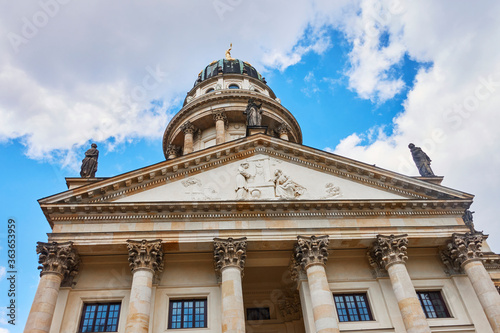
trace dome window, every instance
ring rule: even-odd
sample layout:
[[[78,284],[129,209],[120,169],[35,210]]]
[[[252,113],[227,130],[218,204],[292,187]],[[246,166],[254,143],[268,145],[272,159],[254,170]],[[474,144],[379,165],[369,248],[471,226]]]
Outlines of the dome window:
[[[231,84],[227,87],[230,89],[240,89],[240,87],[236,84]]]
[[[207,89],[205,93],[209,93],[214,91],[216,89],[212,88],[208,88],[210,89]]]

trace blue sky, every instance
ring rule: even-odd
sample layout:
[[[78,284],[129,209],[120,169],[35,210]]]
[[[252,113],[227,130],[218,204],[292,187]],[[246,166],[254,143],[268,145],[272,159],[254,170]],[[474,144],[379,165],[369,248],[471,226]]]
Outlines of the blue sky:
[[[170,117],[179,110],[199,71],[210,62],[223,57],[229,43],[233,43],[233,56],[251,63],[266,77],[268,84],[301,124],[305,144],[413,176],[418,174],[407,148],[409,142],[422,146],[432,159],[435,173],[445,176],[443,185],[477,195],[474,204],[476,226],[490,235],[490,244],[496,252],[500,251],[500,235],[495,207],[498,197],[500,157],[496,142],[500,139],[500,66],[498,62],[500,33],[500,4],[490,1],[472,4],[467,1],[353,1],[223,1],[184,1],[132,3],[54,0],[0,3],[0,88],[0,148],[3,158],[0,168],[4,184],[0,197],[3,204],[0,234],[0,267],[5,266],[7,220],[12,217],[17,223],[18,298],[19,312],[16,326],[8,325],[0,319],[0,333],[22,332],[38,281],[36,241],[45,241],[50,230],[36,200],[66,190],[64,177],[77,177],[80,161],[92,142],[96,142],[100,151],[98,177],[112,176],[162,161],[161,137]],[[137,93],[145,77],[155,72],[158,85],[142,94]],[[0,305],[6,304],[7,281],[0,268]],[[36,23],[41,11],[46,13],[47,21],[37,23],[36,32],[26,30],[26,22]]]

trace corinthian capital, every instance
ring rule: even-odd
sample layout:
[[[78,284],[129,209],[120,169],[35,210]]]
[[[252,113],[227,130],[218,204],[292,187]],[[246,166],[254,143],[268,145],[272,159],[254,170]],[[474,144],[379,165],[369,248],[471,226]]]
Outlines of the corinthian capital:
[[[295,256],[297,261],[302,268],[305,269],[310,265],[315,264],[326,264],[328,257],[328,249],[329,241],[327,235],[319,236],[318,237],[314,236],[309,237],[301,236],[297,236],[297,242],[295,246]]]
[[[71,280],[78,272],[78,268],[80,260],[78,255],[71,242],[58,243],[56,242],[48,243],[38,242],[37,244],[36,251],[39,256],[38,263],[41,265],[37,268],[41,269],[40,276],[49,273],[54,273],[60,275],[63,280]]]
[[[230,238],[227,239],[214,238],[214,257],[216,270],[220,272],[224,268],[230,266],[237,267],[243,270],[245,264],[246,256],[246,250],[247,246],[246,237],[236,239]]]
[[[377,235],[377,239],[374,243],[372,247],[369,251],[370,263],[372,266],[377,265],[381,269],[387,269],[391,265],[395,263],[404,263],[408,259],[407,254],[407,247],[408,243],[407,234],[401,235],[392,235],[388,236],[382,235]]]
[[[181,130],[186,134],[192,134],[194,133],[196,129],[194,125],[189,121],[187,121],[181,126]]]
[[[284,122],[283,122],[276,128],[276,132],[279,134],[286,134],[290,132],[291,130],[289,126]]]
[[[470,233],[462,234],[454,233],[452,236],[452,240],[448,243],[446,249],[440,252],[443,263],[448,267],[449,273],[456,273],[460,272],[463,265],[468,262],[475,260],[480,260],[483,255],[481,249],[484,236],[482,233]]]
[[[227,121],[227,117],[224,111],[224,109],[216,109],[218,110],[213,110],[212,113],[214,121],[216,121],[221,120],[225,122]]]
[[[132,272],[142,268],[152,270],[154,273],[161,272],[163,268],[163,252],[160,239],[151,241],[145,240],[138,241],[130,240],[127,241],[127,247],[129,252],[129,256],[128,261]]]

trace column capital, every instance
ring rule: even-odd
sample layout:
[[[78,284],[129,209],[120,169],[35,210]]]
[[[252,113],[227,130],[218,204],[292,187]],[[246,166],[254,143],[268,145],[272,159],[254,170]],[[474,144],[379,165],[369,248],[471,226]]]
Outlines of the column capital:
[[[291,130],[291,128],[284,122],[283,122],[276,128],[276,132],[279,134],[286,134],[290,132]]]
[[[180,127],[182,131],[186,134],[193,134],[195,132],[196,128],[190,121],[187,121]]]
[[[300,281],[304,281],[307,280],[307,275],[305,271],[298,261],[295,255],[296,254],[293,254],[290,260],[288,269],[289,271],[291,280],[297,283],[298,285]]]
[[[144,239],[140,241],[131,240],[127,240],[127,248],[129,253],[129,257],[128,259],[130,268],[132,273],[139,269],[148,269],[153,271],[153,273],[161,272],[163,269],[163,252],[160,239],[149,241]]]
[[[247,239],[246,237],[234,239],[232,238],[223,239],[221,238],[214,238],[214,253],[215,267],[218,273],[219,272],[226,267],[232,266],[233,267],[238,267],[242,271],[243,271],[246,259]]]
[[[370,258],[370,263],[372,266],[377,265],[381,269],[387,269],[391,265],[397,263],[405,263],[408,258],[407,255],[407,249],[408,241],[407,234],[397,235],[392,234],[388,236],[384,235],[377,235],[377,238],[368,253]]]
[[[443,262],[448,269],[450,274],[461,272],[463,265],[471,261],[479,261],[483,255],[481,251],[484,235],[481,233],[475,232],[477,233],[466,233],[464,234],[454,233],[451,240],[447,245],[445,249],[441,251],[441,258]]]
[[[223,120],[221,121],[227,122],[227,118],[224,107],[220,109],[217,109],[212,111],[212,113],[214,121]]]
[[[63,281],[65,280],[71,282],[74,276],[78,274],[80,259],[76,251],[73,247],[73,242],[68,242],[60,243],[54,242],[50,243],[38,242],[37,244],[36,251],[39,256],[38,263],[41,265],[37,268],[41,269],[41,276],[48,273],[60,275]]]
[[[325,265],[327,261],[328,257],[328,246],[329,244],[328,235],[317,236],[313,236],[308,237],[304,236],[297,236],[297,242],[295,246],[295,256],[297,261],[302,268],[305,269],[309,266],[315,264],[320,264]]]
[[[174,156],[176,157],[180,155],[180,150],[181,150],[179,146],[171,144],[168,144],[167,149],[166,147],[166,152],[167,156]]]

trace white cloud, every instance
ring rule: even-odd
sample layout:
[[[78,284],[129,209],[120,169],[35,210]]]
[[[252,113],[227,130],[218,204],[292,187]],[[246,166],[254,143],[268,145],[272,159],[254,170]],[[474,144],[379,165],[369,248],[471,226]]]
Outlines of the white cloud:
[[[2,266],[0,266],[0,282],[2,281],[6,274],[6,267]]]
[[[421,1],[407,3],[408,8],[397,21],[389,23],[388,31],[398,31],[398,43],[405,46],[404,52],[417,61],[432,61],[433,67],[419,70],[412,90],[408,93],[403,112],[393,120],[395,128],[392,136],[377,135],[374,142],[367,144],[361,140],[362,134],[353,134],[343,140],[335,149],[335,153],[358,159],[406,174],[418,174],[407,148],[409,141],[423,148],[433,160],[432,166],[436,174],[445,176],[444,185],[463,190],[477,195],[472,210],[476,211],[475,217],[476,227],[491,234],[489,244],[499,251],[500,235],[493,232],[498,229],[494,202],[500,185],[500,177],[498,173],[500,162],[497,145],[500,140],[499,124],[500,120],[500,66],[498,60],[500,46],[490,41],[500,40],[500,27],[496,19],[500,13],[500,4],[491,1],[472,5],[463,1],[453,2],[454,6],[448,6],[445,2]],[[403,31],[398,28],[404,26]]]

